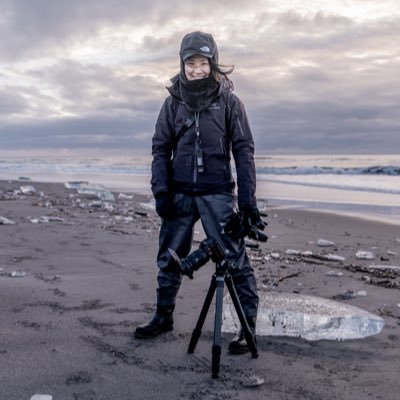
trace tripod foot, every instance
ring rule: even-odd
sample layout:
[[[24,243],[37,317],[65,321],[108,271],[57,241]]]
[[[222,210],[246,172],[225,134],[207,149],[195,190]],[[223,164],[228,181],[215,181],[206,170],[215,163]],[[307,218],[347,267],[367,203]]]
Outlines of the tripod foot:
[[[220,366],[221,346],[217,345],[213,345],[212,350],[212,377],[213,379],[218,378],[218,375],[220,367]]]

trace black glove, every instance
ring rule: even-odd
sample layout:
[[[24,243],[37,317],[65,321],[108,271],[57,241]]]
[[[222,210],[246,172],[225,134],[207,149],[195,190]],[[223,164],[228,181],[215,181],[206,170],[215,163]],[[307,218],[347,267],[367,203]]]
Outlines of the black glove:
[[[240,213],[234,212],[230,217],[223,229],[224,233],[232,238],[237,239],[241,239],[245,237],[246,235],[242,222],[242,213]]]
[[[233,238],[238,239],[243,238],[247,236],[252,239],[258,240],[264,242],[266,242],[268,238],[265,234],[262,234],[259,230],[265,230],[265,223],[261,219],[258,209],[255,207],[242,207],[240,213],[234,213],[230,218],[227,223],[224,227],[224,233]]]
[[[264,242],[267,241],[267,236],[258,231],[260,230],[264,230],[266,225],[261,218],[258,208],[254,206],[250,207],[241,207],[242,219],[243,231],[245,232],[245,236],[247,236],[252,239],[259,240]]]
[[[241,211],[243,215],[243,224],[247,227],[249,228],[254,226],[258,229],[264,230],[265,229],[265,225],[261,218],[258,208],[254,206],[255,207],[243,207],[242,206]]]
[[[161,193],[156,195],[155,200],[155,205],[156,211],[159,216],[164,219],[168,219],[172,217],[172,209],[173,211],[172,202],[172,196],[168,193]]]

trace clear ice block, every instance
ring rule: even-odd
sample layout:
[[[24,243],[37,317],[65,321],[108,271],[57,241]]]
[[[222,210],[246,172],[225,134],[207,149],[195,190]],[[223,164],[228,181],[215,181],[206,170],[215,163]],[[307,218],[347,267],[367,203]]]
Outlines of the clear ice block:
[[[96,198],[100,200],[106,201],[110,201],[114,202],[115,198],[112,192],[98,186],[85,186],[87,187],[82,187],[77,190],[79,194],[85,195],[87,196]]]
[[[53,397],[51,395],[41,394],[37,394],[33,395],[30,399],[31,400],[52,400]]]
[[[300,295],[289,293],[261,292],[257,322],[257,335],[266,336],[283,336],[300,337],[311,341],[324,339],[329,340],[342,340],[363,338],[380,333],[384,325],[384,320],[380,317],[357,307],[327,299],[313,296]],[[224,297],[223,314],[223,325],[221,329],[225,332],[236,333],[240,326],[235,309],[229,295]]]

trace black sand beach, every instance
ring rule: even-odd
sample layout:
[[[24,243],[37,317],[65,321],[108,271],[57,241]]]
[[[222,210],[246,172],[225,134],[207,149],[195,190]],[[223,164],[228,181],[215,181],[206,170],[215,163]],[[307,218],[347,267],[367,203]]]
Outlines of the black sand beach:
[[[274,291],[315,295],[354,305],[385,318],[385,326],[381,334],[358,340],[310,342],[299,338],[258,336],[259,357],[253,360],[250,355],[232,356],[226,352],[232,334],[223,334],[220,379],[212,379],[210,374],[213,327],[212,312],[207,319],[194,355],[187,354],[187,347],[213,272],[213,266],[210,262],[196,273],[194,280],[184,279],[176,309],[174,330],[158,338],[144,341],[133,338],[134,328],[149,319],[155,310],[156,258],[159,220],[155,212],[141,207],[139,203],[150,201],[146,196],[134,195],[132,199],[118,198],[109,206],[86,198],[60,184],[0,181],[0,216],[16,224],[0,224],[0,306],[1,314],[0,337],[0,400],[28,400],[35,394],[49,394],[54,400],[209,399],[297,399],[375,399],[394,400],[399,398],[400,340],[400,274],[371,274],[362,270],[368,264],[400,265],[400,226],[325,213],[277,207],[267,210],[269,242],[261,244],[261,252],[251,252],[260,291]],[[286,254],[286,249],[309,250],[323,255],[327,250],[315,244],[320,237],[336,243],[329,251],[346,258],[343,262],[312,260]],[[23,185],[33,185],[37,192],[31,195],[15,195],[13,191]],[[356,259],[358,250],[373,251],[375,260]],[[331,269],[344,272],[340,278],[325,275]],[[366,291],[364,296],[345,296],[351,292]],[[281,257],[266,259],[271,253],[279,253]]]

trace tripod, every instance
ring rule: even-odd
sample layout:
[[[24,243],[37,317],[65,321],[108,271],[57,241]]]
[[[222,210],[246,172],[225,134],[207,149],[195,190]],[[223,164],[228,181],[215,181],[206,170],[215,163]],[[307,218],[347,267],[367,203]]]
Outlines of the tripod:
[[[214,323],[214,337],[212,349],[212,378],[217,378],[220,368],[221,344],[221,337],[222,315],[223,305],[224,283],[226,283],[229,292],[237,314],[247,343],[251,352],[253,358],[257,358],[258,354],[254,337],[250,329],[245,316],[231,276],[228,271],[228,263],[224,260],[216,262],[216,271],[213,275],[211,281],[199,318],[192,334],[188,349],[188,353],[193,353],[201,334],[203,325],[215,292],[216,292],[215,318]]]

